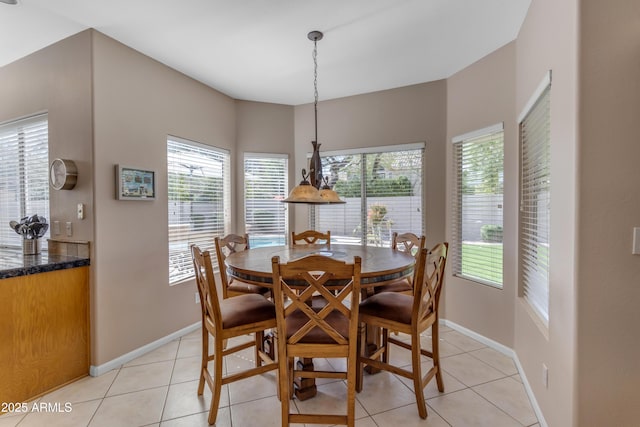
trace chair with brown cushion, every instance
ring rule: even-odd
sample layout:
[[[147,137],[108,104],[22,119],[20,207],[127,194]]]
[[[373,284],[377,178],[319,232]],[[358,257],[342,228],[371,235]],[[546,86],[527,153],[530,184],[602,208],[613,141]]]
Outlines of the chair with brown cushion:
[[[242,236],[234,234],[229,234],[223,238],[215,237],[215,247],[219,268],[219,272],[222,284],[223,298],[226,299],[234,296],[248,294],[255,294],[268,295],[270,290],[267,288],[233,279],[229,279],[226,273],[225,260],[228,255],[240,251],[249,249],[249,239],[247,233]]]
[[[360,320],[369,326],[382,328],[382,346],[369,357],[365,357],[362,351],[359,359],[357,391],[362,389],[362,371],[364,364],[387,371],[413,380],[419,415],[423,419],[427,417],[427,412],[423,389],[435,375],[439,392],[444,391],[439,358],[439,319],[438,306],[443,284],[448,247],[448,242],[437,244],[432,250],[422,249],[419,254],[415,275],[415,297],[395,292],[388,292],[376,294],[364,300],[360,305]],[[412,367],[411,371],[390,364],[389,350],[391,343],[412,351]],[[431,326],[432,350],[428,351],[420,348],[420,334]],[[421,367],[421,354],[433,360],[433,366],[423,377]],[[405,333],[411,336],[410,344],[389,336],[389,330]]]
[[[408,253],[417,257],[421,249],[425,248],[426,237],[423,235],[419,237],[412,233],[405,233],[399,234],[395,231],[392,236],[392,249]],[[375,287],[374,290],[375,293],[388,292],[397,292],[404,293],[408,295],[413,295],[413,277],[409,276],[396,280],[384,285]]]
[[[289,423],[320,424],[342,424],[353,426],[355,414],[355,392],[357,369],[358,306],[360,295],[361,258],[356,256],[351,264],[318,255],[310,255],[281,265],[278,256],[272,259],[273,279],[277,321],[277,340],[279,371],[279,393],[282,411],[282,425],[286,427]],[[290,413],[290,398],[292,394],[292,383],[294,378],[319,378],[347,379],[346,414],[339,415],[321,414],[300,414]],[[325,358],[346,358],[347,372],[319,371],[309,371],[294,369],[293,357],[306,358],[320,357]],[[309,306],[313,293],[318,293],[326,300],[326,304],[320,311],[315,311]],[[285,306],[285,300],[291,303]],[[336,295],[331,292],[337,290]]]
[[[307,230],[297,234],[294,232],[291,233],[292,239],[290,244],[295,245],[299,242],[304,241],[305,242],[300,244],[325,244],[330,245],[330,230],[324,233],[313,230]]]
[[[200,297],[202,316],[202,356],[198,394],[203,395],[205,380],[212,392],[212,398],[208,418],[209,424],[215,424],[221,393],[222,385],[277,369],[278,365],[261,350],[265,330],[276,327],[275,305],[260,294],[247,294],[221,300],[218,297],[209,251],[203,252],[193,244],[191,250],[198,290]],[[223,357],[251,347],[255,347],[255,356],[256,366],[238,373],[223,376]],[[227,339],[254,333],[256,339],[225,349],[224,343]],[[209,350],[209,334],[213,337],[213,354]],[[213,373],[209,370],[208,363],[213,362]]]

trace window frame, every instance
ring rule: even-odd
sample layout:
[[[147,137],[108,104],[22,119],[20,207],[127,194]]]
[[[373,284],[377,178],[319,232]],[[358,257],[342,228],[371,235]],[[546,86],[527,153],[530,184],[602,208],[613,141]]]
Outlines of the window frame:
[[[289,184],[288,182],[289,174],[289,157],[287,154],[275,153],[265,153],[245,152],[243,156],[244,175],[243,179],[244,183],[243,191],[244,201],[243,217],[246,231],[249,235],[250,243],[250,247],[269,246],[272,244],[264,245],[256,243],[256,237],[263,237],[267,234],[262,234],[251,230],[249,226],[247,200],[249,200],[247,193],[247,182],[248,184],[247,174],[248,168],[247,161],[272,159],[273,160],[280,160],[284,162],[282,169],[281,181],[277,186],[283,190],[280,194],[276,194],[274,200],[278,200],[277,208],[282,210],[282,221],[284,221],[284,228],[281,238],[278,239],[277,245],[285,245],[287,241],[289,233],[289,217],[287,204],[280,201],[287,197]]]
[[[519,132],[519,185],[518,268],[519,295],[542,323],[548,328],[549,322],[550,282],[550,268],[551,251],[550,242],[551,232],[550,228],[552,180],[551,171],[551,93],[552,79],[551,71],[548,71],[534,92],[522,111],[517,120]],[[536,170],[527,169],[529,165],[525,158],[526,151],[524,146],[529,140],[524,139],[526,123],[524,122],[533,114],[538,114],[537,108],[544,108],[545,141],[531,141],[537,145],[533,149],[547,151],[542,153],[545,161],[544,165],[535,164]],[[535,234],[528,232],[533,229],[529,227],[531,218],[527,203],[530,194],[527,190],[532,191],[537,190],[536,196],[541,193],[535,185],[525,188],[529,180],[546,181],[548,187],[544,201],[548,205],[541,219],[537,208],[534,220]],[[541,239],[546,239],[546,255],[540,256],[539,245]],[[546,174],[539,174],[539,169],[546,169]],[[538,229],[542,229],[547,234],[538,233]],[[536,206],[541,201],[536,198]],[[531,249],[535,243],[536,251]],[[545,224],[541,221],[546,221],[546,230]],[[531,241],[535,238],[536,242]]]
[[[168,263],[168,281],[170,286],[194,279],[190,249],[191,244],[196,244],[203,249],[213,250],[214,237],[228,234],[230,229],[231,193],[231,161],[230,150],[189,140],[171,135],[167,135],[167,197],[168,219],[167,225],[169,258]],[[184,182],[184,177],[196,178],[192,175],[194,170],[201,169],[202,176],[197,179],[187,179],[188,186],[197,185],[193,189],[189,186],[189,191],[185,193],[188,199],[176,201],[171,192],[172,168],[181,166],[190,172],[189,175],[181,174]],[[222,205],[220,219],[216,221],[213,214],[209,219],[202,211],[202,207],[209,209],[213,206],[206,206],[217,203]],[[194,160],[186,164],[176,164],[169,152],[173,150],[185,150],[182,154],[187,160],[190,155]],[[205,175],[204,167],[211,167],[210,171],[219,168],[221,181],[220,189],[206,182],[217,177],[216,173]],[[189,217],[187,222],[183,222],[186,213],[183,213],[185,202],[189,202]],[[198,201],[191,199],[195,195],[205,196],[203,200]],[[172,274],[172,265],[174,270],[179,270],[181,274]],[[200,208],[194,215],[193,207]],[[190,154],[185,154],[190,150],[194,151]],[[179,220],[178,224],[172,221]]]
[[[8,224],[10,220],[20,221],[23,217],[37,214],[44,217],[50,222],[49,148],[49,128],[48,113],[45,112],[0,124],[0,142],[15,143],[18,154],[15,163],[18,186],[17,194],[19,198],[13,200],[18,204],[19,213],[10,207],[9,198],[11,192],[9,179],[5,185],[0,185],[0,200],[2,204],[0,208],[0,213],[4,218],[3,223]],[[7,226],[0,234],[0,247],[13,248],[22,248],[22,238]],[[30,192],[40,193],[40,198],[32,204],[41,205],[42,209],[30,205]],[[50,228],[41,239],[43,242],[42,249],[47,251],[47,240],[50,235]],[[16,182],[16,176],[7,170],[6,175],[11,177],[11,181]],[[12,160],[15,154],[7,152],[8,159]],[[26,153],[33,150],[37,151],[37,155]],[[3,160],[3,169],[10,165]],[[33,178],[28,178],[30,174],[35,174]],[[36,133],[32,135],[24,135],[32,132]],[[15,237],[15,243],[11,240]]]
[[[481,274],[487,274],[485,278],[464,273],[465,263],[469,269],[470,259],[465,262],[463,236],[465,229],[463,222],[465,217],[470,215],[464,212],[465,205],[464,201],[463,174],[464,161],[461,157],[463,150],[479,146],[479,144],[489,144],[499,138],[501,142],[501,150],[502,162],[498,180],[502,184],[501,193],[480,193],[495,196],[500,196],[499,204],[500,216],[498,225],[504,230],[504,126],[503,122],[457,136],[452,138],[454,182],[452,190],[451,217],[452,224],[451,231],[451,238],[452,242],[451,255],[452,274],[457,277],[499,289],[504,289],[504,246],[502,241],[499,264],[499,273],[492,266],[497,259],[492,252],[486,256],[482,255],[480,262],[489,264],[482,267]],[[473,212],[481,212],[484,218],[490,217],[497,220],[492,212],[495,201],[495,197],[490,200],[484,201],[481,205],[473,204]],[[492,280],[486,277],[500,275],[500,280]],[[470,217],[474,223],[478,223],[478,215]],[[476,155],[472,153],[466,160],[474,160]],[[485,164],[478,168],[490,166]],[[482,233],[480,228],[476,233]]]
[[[332,242],[344,244],[357,244],[363,246],[367,246],[369,242],[368,234],[362,230],[362,224],[367,224],[371,206],[367,202],[367,198],[375,198],[375,196],[367,196],[363,186],[366,182],[367,177],[366,168],[366,158],[371,155],[420,150],[420,163],[421,171],[419,179],[420,191],[419,211],[420,215],[420,230],[410,230],[402,229],[402,233],[409,231],[419,235],[424,235],[426,226],[425,207],[425,186],[426,180],[424,171],[425,167],[426,144],[422,142],[381,146],[368,147],[355,149],[335,150],[320,152],[323,165],[323,173],[326,177],[329,173],[326,157],[343,156],[361,156],[361,172],[360,177],[361,189],[360,204],[355,210],[359,211],[359,219],[361,226],[361,231],[356,243],[348,241],[338,241],[340,236],[332,230]],[[346,210],[348,203],[347,204],[333,205],[310,205],[309,214],[309,228],[314,229],[323,228],[319,223],[323,214],[320,210],[329,209],[344,209],[347,218]],[[389,241],[381,240],[379,245],[386,246],[391,246],[390,238]],[[311,158],[311,153],[307,153],[307,159]],[[339,194],[343,200],[345,199]]]

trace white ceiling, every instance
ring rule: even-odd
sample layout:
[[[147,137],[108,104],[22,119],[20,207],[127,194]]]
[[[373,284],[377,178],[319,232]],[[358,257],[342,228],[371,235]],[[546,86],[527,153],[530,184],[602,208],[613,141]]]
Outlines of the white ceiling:
[[[159,61],[236,99],[297,105],[313,101],[313,43],[306,37],[310,30],[321,30],[325,38],[318,42],[318,87],[320,100],[329,99],[398,87],[446,78],[516,38],[531,0],[316,0],[103,0],[18,0],[17,7],[0,3],[0,67],[87,28],[93,28]]]

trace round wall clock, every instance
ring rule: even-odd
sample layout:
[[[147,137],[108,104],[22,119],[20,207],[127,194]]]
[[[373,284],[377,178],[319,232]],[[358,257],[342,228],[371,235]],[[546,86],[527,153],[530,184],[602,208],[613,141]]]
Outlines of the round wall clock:
[[[56,190],[68,190],[75,187],[77,180],[77,169],[76,164],[71,160],[57,158],[52,161],[50,167],[50,185]]]

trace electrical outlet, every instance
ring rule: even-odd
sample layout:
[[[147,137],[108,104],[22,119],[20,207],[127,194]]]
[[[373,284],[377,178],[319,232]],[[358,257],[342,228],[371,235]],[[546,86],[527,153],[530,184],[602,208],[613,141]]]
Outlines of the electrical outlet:
[[[548,367],[543,362],[542,367],[542,381],[545,388],[548,388],[548,383],[549,377],[548,379],[549,374],[548,371]]]
[[[200,297],[198,292],[196,292],[195,295],[195,303],[198,304],[200,303]]]
[[[72,222],[66,222],[66,235],[67,237],[71,237],[73,234],[72,226]]]
[[[84,211],[84,204],[82,203],[78,203],[77,206],[77,218],[81,220],[84,219],[85,214]]]

